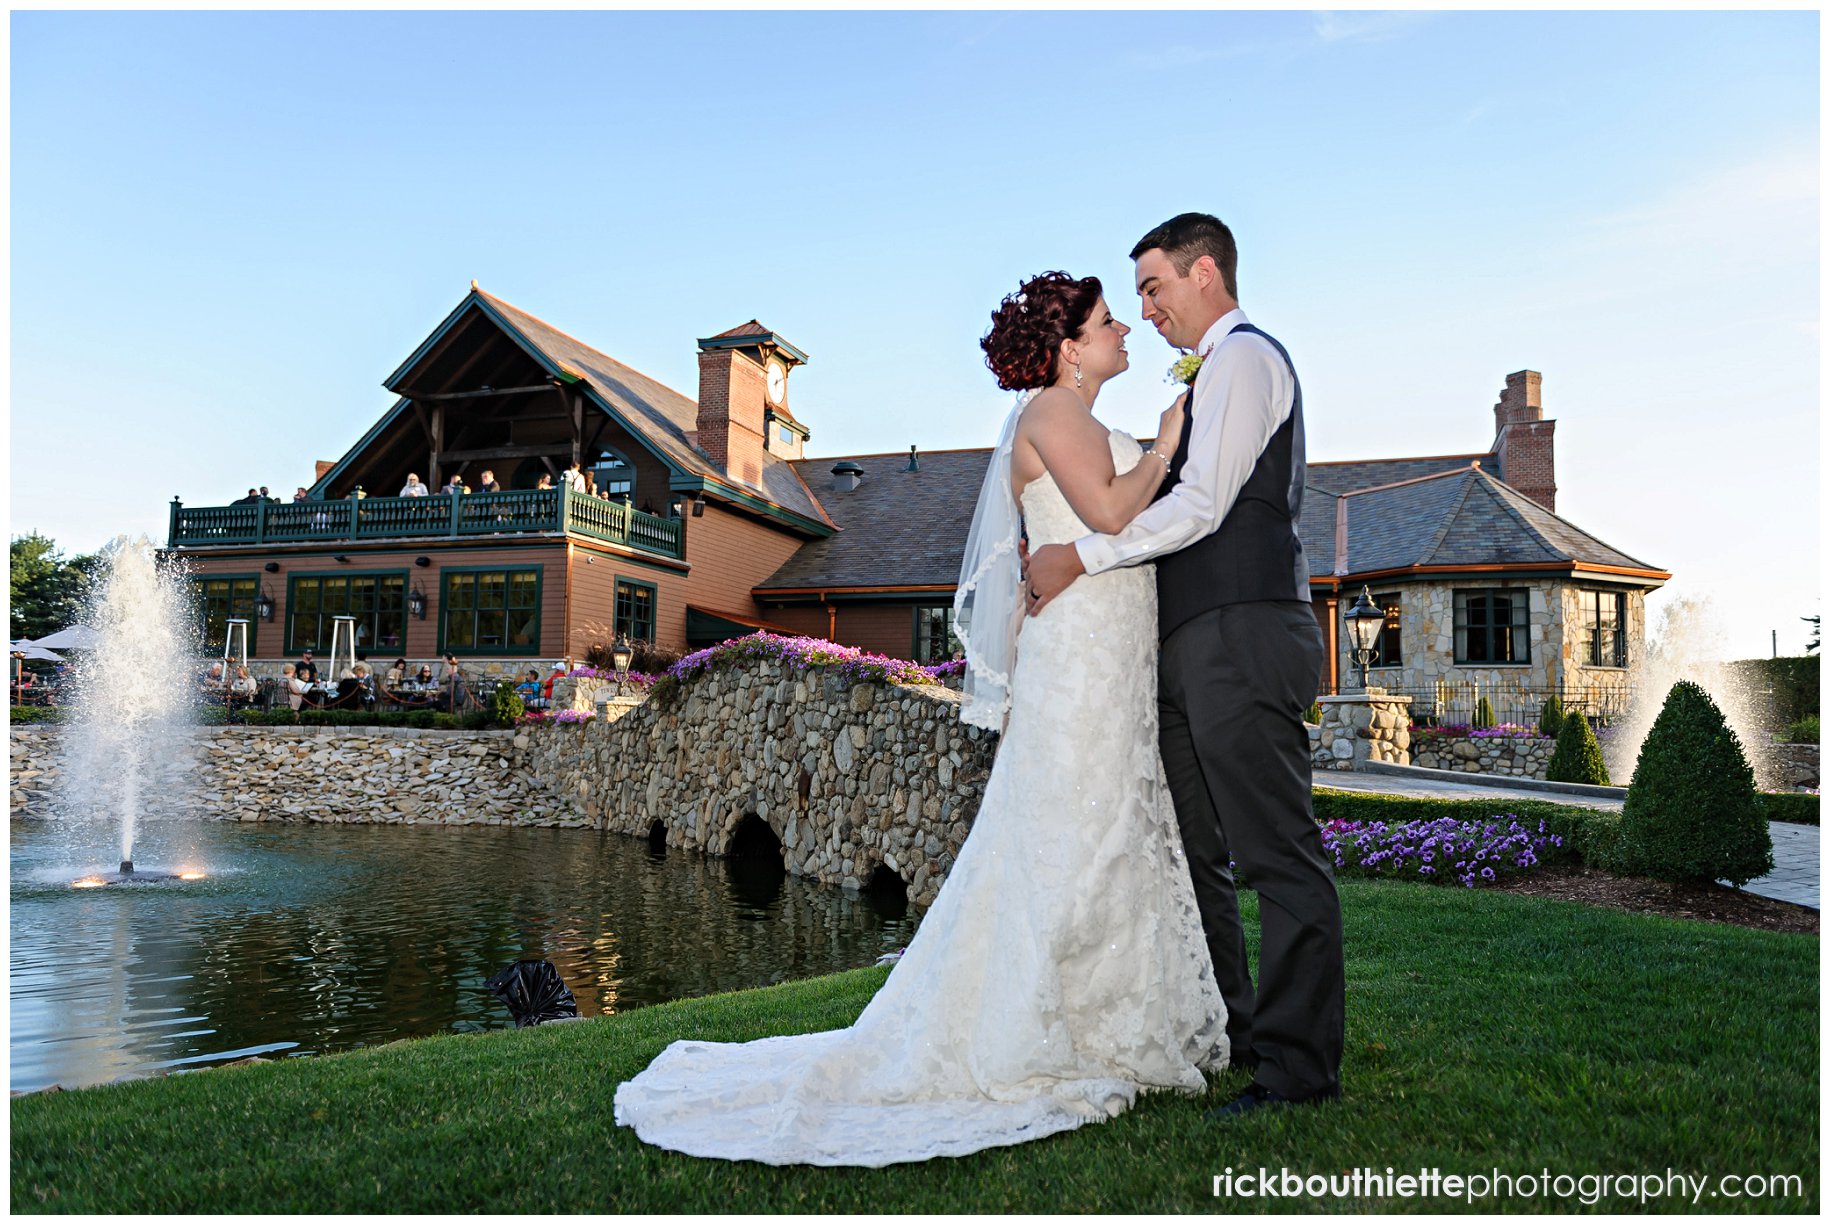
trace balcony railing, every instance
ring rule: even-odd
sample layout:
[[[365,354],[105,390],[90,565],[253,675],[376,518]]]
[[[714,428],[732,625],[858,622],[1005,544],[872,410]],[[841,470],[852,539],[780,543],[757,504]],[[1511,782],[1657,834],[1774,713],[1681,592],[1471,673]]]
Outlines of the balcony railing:
[[[237,545],[273,543],[334,542],[384,538],[462,538],[503,534],[563,531],[674,558],[683,558],[682,522],[635,510],[627,500],[613,501],[565,488],[413,497],[354,497],[342,500],[189,507],[173,499],[168,543],[172,546]]]

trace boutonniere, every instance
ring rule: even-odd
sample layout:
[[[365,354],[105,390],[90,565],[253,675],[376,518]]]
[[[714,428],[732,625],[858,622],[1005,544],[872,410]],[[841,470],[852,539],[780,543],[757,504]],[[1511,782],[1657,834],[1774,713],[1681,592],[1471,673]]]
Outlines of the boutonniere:
[[[1186,385],[1192,387],[1205,359],[1198,354],[1190,353],[1182,356],[1175,361],[1169,369],[1167,381]]]

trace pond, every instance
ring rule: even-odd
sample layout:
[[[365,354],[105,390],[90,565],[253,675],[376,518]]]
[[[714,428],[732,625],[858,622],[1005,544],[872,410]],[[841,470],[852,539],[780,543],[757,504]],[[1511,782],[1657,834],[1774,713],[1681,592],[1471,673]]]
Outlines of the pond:
[[[255,1055],[280,1058],[352,1049],[412,1037],[513,1027],[510,1015],[482,984],[520,957],[551,959],[587,1016],[860,967],[909,942],[920,913],[912,907],[786,876],[777,863],[708,859],[688,851],[653,852],[642,839],[583,830],[483,827],[242,824],[210,821],[168,822],[147,831],[134,853],[140,868],[201,867],[205,880],[73,890],[68,883],[87,870],[106,869],[107,834],[61,823],[14,821],[11,833],[11,1088],[75,1087],[219,1064]]]

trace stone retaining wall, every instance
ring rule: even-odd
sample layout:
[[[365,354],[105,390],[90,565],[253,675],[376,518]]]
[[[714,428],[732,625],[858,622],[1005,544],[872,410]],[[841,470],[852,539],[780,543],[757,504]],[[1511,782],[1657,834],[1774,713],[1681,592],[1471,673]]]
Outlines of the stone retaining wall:
[[[1813,744],[1774,744],[1769,751],[1768,764],[1772,777],[1765,785],[1778,789],[1794,790],[1820,787],[1821,767],[1821,746]]]
[[[1414,736],[1411,764],[1425,768],[1538,779],[1545,779],[1549,761],[1555,747],[1555,738],[1526,736],[1458,737]]]
[[[642,836],[660,824],[668,846],[725,854],[743,818],[755,815],[780,839],[788,871],[825,882],[858,888],[881,865],[901,878],[913,903],[931,903],[968,832],[992,764],[997,737],[958,721],[959,695],[942,687],[848,684],[828,670],[803,671],[763,660],[708,672],[686,684],[672,704],[643,703],[619,720],[525,730],[528,766],[591,825]]]
[[[1354,770],[1369,760],[1410,765],[1409,696],[1386,694],[1383,689],[1374,688],[1362,693],[1320,697],[1321,723],[1307,725],[1313,770]]]
[[[178,753],[165,763],[163,783],[153,789],[168,794],[174,781],[189,775],[188,799],[211,817],[228,820],[349,823],[585,825],[585,821],[551,795],[526,767],[514,732],[466,732],[387,728],[245,727],[194,728]],[[51,817],[66,764],[61,727],[46,725],[13,728],[9,738],[11,815],[15,818]]]

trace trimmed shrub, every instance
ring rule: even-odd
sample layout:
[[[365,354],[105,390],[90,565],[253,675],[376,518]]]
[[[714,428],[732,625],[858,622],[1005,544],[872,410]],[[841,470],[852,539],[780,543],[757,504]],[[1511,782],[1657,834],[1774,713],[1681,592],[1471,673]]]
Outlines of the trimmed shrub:
[[[63,707],[13,706],[10,709],[10,721],[12,725],[35,724],[54,724],[68,722],[68,713]]]
[[[1546,778],[1550,781],[1607,786],[1611,783],[1598,743],[1582,711],[1572,711],[1563,716],[1556,744],[1547,766]]]
[[[1494,726],[1497,721],[1491,704],[1486,696],[1482,695],[1477,702],[1472,721],[1472,728],[1489,728]]]
[[[1539,734],[1548,737],[1556,737],[1561,730],[1565,715],[1564,708],[1559,695],[1554,694],[1544,703],[1538,723]]]
[[[1758,797],[1767,820],[1813,826],[1820,826],[1820,797],[1813,793],[1787,792],[1762,792]]]
[[[1322,709],[1319,700],[1310,705],[1304,715],[1305,722],[1314,725],[1319,725],[1322,720]]]
[[[490,720],[500,727],[512,727],[525,711],[525,702],[513,686],[504,683],[497,686],[492,697],[489,714]]]
[[[1820,716],[1816,715],[1807,715],[1791,723],[1784,734],[1784,742],[1798,744],[1821,744]]]
[[[1671,881],[1727,881],[1738,887],[1773,870],[1772,843],[1751,769],[1738,738],[1708,694],[1696,683],[1682,680],[1672,688],[1641,749],[1622,813],[1620,846],[1624,870]]]

